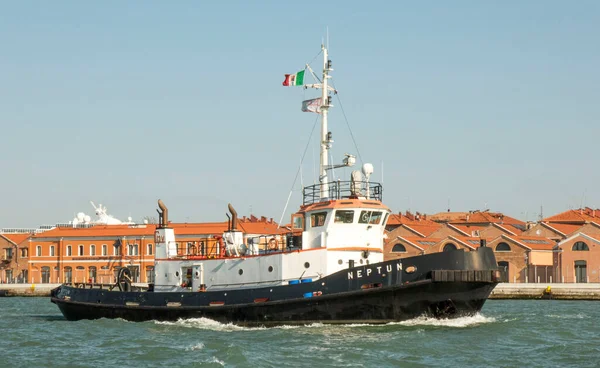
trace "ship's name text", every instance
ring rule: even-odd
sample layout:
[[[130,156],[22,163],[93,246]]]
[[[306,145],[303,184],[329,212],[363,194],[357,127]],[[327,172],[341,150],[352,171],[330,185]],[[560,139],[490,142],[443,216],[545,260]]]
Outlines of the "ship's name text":
[[[359,269],[348,272],[348,280],[357,278],[358,279],[364,277],[370,276],[371,274],[375,273],[380,275],[386,272],[392,272],[393,268],[394,268],[392,264],[387,264],[389,265],[383,266],[371,267],[363,269]],[[402,263],[396,263],[396,270],[398,271],[402,270]]]

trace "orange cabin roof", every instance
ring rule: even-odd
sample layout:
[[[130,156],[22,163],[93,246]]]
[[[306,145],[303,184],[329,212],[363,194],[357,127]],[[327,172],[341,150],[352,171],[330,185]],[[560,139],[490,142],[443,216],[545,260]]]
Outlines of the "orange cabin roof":
[[[340,200],[333,200],[320,202],[304,206],[302,206],[300,212],[306,212],[321,209],[332,209],[337,208],[341,209],[346,208],[368,208],[386,210],[390,209],[377,200],[347,199],[342,199]]]

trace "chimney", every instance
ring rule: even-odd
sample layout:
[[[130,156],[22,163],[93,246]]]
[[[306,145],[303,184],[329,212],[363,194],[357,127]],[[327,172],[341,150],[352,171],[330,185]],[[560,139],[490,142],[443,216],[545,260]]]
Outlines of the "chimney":
[[[486,239],[482,238],[480,240],[480,247],[486,247]]]

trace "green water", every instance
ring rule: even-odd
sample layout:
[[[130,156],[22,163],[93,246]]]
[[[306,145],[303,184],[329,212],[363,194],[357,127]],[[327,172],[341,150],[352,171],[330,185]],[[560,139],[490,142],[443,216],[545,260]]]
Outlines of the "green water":
[[[191,367],[195,366],[218,367],[425,367],[600,367],[600,302],[574,301],[517,301],[489,300],[479,316],[443,321],[422,318],[381,326],[359,325],[334,326],[314,325],[301,327],[245,328],[220,324],[203,318],[172,323],[158,322],[133,323],[120,320],[104,320],[69,322],[64,320],[57,307],[46,298],[0,298],[0,339],[1,367]]]

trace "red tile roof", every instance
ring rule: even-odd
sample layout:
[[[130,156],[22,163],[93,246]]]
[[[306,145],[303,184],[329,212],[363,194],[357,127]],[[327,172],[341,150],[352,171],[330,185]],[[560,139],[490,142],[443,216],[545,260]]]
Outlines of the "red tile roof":
[[[437,225],[436,221],[432,221],[426,214],[421,214],[418,212],[415,214],[411,214],[413,213],[407,211],[405,214],[400,213],[396,214],[394,213],[390,214],[389,219],[388,217],[387,225],[391,225],[412,224],[418,224]]]
[[[0,235],[8,239],[14,243],[18,245],[27,240],[27,239],[32,235],[28,233],[24,234],[14,234],[2,233]]]
[[[533,250],[551,250],[555,247],[557,243],[550,239],[543,237],[521,236],[515,236],[501,235],[504,237],[508,238],[525,246]]]
[[[571,210],[566,211],[543,219],[543,222],[568,222],[583,223],[591,221],[597,221],[600,217],[600,209],[582,208],[581,209]]]
[[[438,222],[461,223],[477,224],[494,223],[502,224],[525,225],[525,222],[497,212],[482,211],[476,210],[478,211],[462,212],[443,212],[430,216],[430,219]]]
[[[575,232],[580,229],[583,225],[581,224],[573,224],[553,223],[542,223],[546,226],[556,230],[563,234],[567,236]]]
[[[437,223],[432,223],[434,224],[404,224],[400,225],[408,229],[423,235],[425,237],[427,237],[436,231],[441,227],[441,225]]]
[[[33,238],[75,237],[105,237],[138,236],[153,236],[157,225],[155,224],[148,224],[146,225],[98,225],[87,228],[58,227],[48,231],[34,235]],[[228,222],[213,222],[211,223],[170,223],[169,226],[174,229],[175,235],[208,235],[221,234],[228,229]],[[268,221],[263,218],[262,220],[242,219],[238,222],[238,230],[248,234],[272,234],[281,233],[281,228],[278,229],[278,224],[274,222]]]

